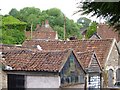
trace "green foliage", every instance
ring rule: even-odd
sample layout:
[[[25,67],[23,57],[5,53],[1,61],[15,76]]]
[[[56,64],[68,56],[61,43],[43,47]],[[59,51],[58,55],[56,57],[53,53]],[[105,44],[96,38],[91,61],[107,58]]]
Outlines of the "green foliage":
[[[24,30],[27,23],[21,21],[17,19],[12,16],[3,16],[2,21],[2,25],[0,29],[0,43],[9,44],[21,44],[24,40],[25,39]]]
[[[17,19],[12,16],[4,16],[2,19],[2,27],[5,29],[15,29],[24,30],[27,23],[21,21]]]
[[[23,25],[28,24],[17,19],[12,16],[4,16],[2,20],[2,24],[5,25],[12,25],[10,24],[14,25],[12,24],[17,25]]]
[[[2,41],[2,43],[7,44],[20,44],[25,40],[25,36],[23,31],[22,33],[20,30],[10,29],[12,30],[7,30],[1,29],[0,32],[2,32],[2,34],[0,38],[0,41]]]
[[[18,10],[14,8],[10,10],[12,11],[9,12],[9,16],[10,15],[14,17],[19,18],[19,14],[20,15]]]
[[[77,21],[77,23],[81,24],[83,27],[83,28],[87,29],[85,28],[89,27],[90,22],[91,24],[91,20],[85,17],[80,17]]]
[[[90,26],[88,27],[86,35],[86,38],[89,38],[96,32],[97,28],[97,23],[96,22],[92,22]]]
[[[35,30],[36,25],[39,24],[41,25],[42,21],[45,21],[46,19],[49,20],[49,23],[52,28],[56,31],[58,32],[59,39],[63,39],[64,23],[64,16],[62,12],[60,12],[62,11],[56,8],[52,8],[47,10],[45,10],[41,12],[40,9],[33,7],[26,7],[17,12],[16,10],[11,10],[9,14],[12,15],[16,15],[14,14],[18,15],[15,13],[19,13],[19,15],[18,16],[14,16],[17,18],[27,23],[27,25],[26,29],[29,30],[31,29],[31,25],[33,25],[32,31],[33,30]],[[80,32],[79,29],[81,26],[76,23],[72,22],[74,21],[67,18],[66,19],[66,38],[69,38],[70,36],[74,36],[72,35],[79,37],[77,38],[81,38]]]
[[[61,15],[62,13],[59,9],[55,8],[50,8],[52,9],[49,9],[46,11],[49,16],[52,16],[57,17]]]
[[[77,12],[81,12],[82,11],[84,15],[85,14],[92,14],[92,16],[102,17],[106,19],[109,23],[109,24],[113,26],[120,32],[120,1],[118,2],[106,2],[102,1],[104,2],[82,2],[83,6],[82,5],[82,10],[81,9]],[[95,1],[97,0],[93,0]]]
[[[56,32],[57,30],[58,36],[59,39],[63,39],[64,37],[64,28],[59,26],[54,26],[53,30],[54,29]]]

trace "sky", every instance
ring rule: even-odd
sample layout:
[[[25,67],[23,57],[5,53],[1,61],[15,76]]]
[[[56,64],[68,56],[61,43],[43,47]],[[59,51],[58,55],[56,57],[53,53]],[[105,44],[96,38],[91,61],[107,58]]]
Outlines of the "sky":
[[[19,10],[25,7],[34,7],[39,8],[42,12],[42,10],[46,10],[52,8],[57,8],[61,10],[69,19],[73,19],[76,23],[77,19],[81,18],[79,17],[84,17],[79,13],[74,15],[72,14],[78,10],[76,7],[79,5],[75,4],[81,0],[0,0],[0,10],[1,8],[0,14],[4,15],[9,13],[9,11],[13,8],[17,8],[15,9]],[[97,19],[94,17],[90,17],[90,15],[88,16],[84,16],[92,20],[93,21],[97,20],[97,22],[104,22],[99,19]]]

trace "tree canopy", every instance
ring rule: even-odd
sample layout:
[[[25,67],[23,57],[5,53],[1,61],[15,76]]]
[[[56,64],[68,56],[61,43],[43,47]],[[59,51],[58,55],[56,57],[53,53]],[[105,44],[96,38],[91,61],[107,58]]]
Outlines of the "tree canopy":
[[[21,44],[24,40],[25,39],[24,32],[25,27],[27,23],[21,21],[12,16],[8,16],[10,15],[6,16],[2,16],[2,20],[1,18],[2,22],[2,26],[0,28],[0,33],[1,31],[0,36],[0,43],[9,44]]]
[[[41,26],[43,20],[44,22],[47,19],[48,20],[50,25],[54,30],[58,32],[59,39],[63,39],[64,25],[64,15],[62,11],[61,13],[61,10],[56,8],[52,8],[47,10],[41,11],[40,9],[33,7],[26,7],[24,8],[19,11],[18,12],[15,8],[10,11],[9,14],[18,19],[27,23],[27,25],[26,29],[29,30],[31,29],[31,25],[33,27],[32,30],[35,30],[37,24],[40,24]],[[70,38],[69,37],[74,35],[75,36],[79,38],[81,38],[80,30],[81,24],[80,26],[77,22],[76,24],[73,20],[71,20],[65,16],[66,18],[66,38]]]
[[[78,8],[80,8],[78,12],[82,12],[82,14],[92,14],[92,16],[102,17],[106,19],[109,23],[111,25],[116,28],[116,30],[120,32],[120,1],[118,2],[103,2],[105,1],[101,2],[95,2],[97,0],[94,0],[94,2],[91,1],[93,0],[89,0],[92,2],[82,2],[81,3],[80,2],[80,6],[81,4],[82,3],[83,4],[82,7],[78,6]]]

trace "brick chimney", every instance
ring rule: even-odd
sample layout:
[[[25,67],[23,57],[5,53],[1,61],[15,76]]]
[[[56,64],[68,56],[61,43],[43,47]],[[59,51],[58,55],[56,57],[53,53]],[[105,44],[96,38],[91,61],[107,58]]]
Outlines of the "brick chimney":
[[[42,21],[42,28],[44,25],[44,21]]]
[[[49,21],[47,20],[45,20],[45,27],[48,28],[49,26]]]
[[[37,30],[40,26],[38,23],[36,26],[36,28]]]

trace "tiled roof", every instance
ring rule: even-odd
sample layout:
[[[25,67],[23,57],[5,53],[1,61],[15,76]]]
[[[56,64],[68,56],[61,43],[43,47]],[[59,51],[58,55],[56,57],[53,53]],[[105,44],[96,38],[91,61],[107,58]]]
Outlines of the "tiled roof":
[[[104,24],[100,24],[98,27],[97,32],[99,36],[103,39],[112,38],[114,38],[118,41],[120,41],[120,36],[117,31],[116,33],[114,29],[114,28],[109,26],[109,25]]]
[[[37,31],[33,31],[32,34],[32,39],[55,39],[56,38],[56,34],[58,33],[51,31],[53,32],[47,32],[43,31],[39,32]],[[25,33],[27,38],[30,39],[31,37],[31,33],[32,32],[28,31]]]
[[[84,68],[88,68],[92,59],[92,57],[94,53],[94,51],[91,51],[87,52],[77,52],[77,56],[78,58],[81,62],[84,67]]]
[[[13,70],[17,70],[30,71],[45,71],[54,72],[58,72],[64,64],[68,57],[72,51],[71,50],[57,51],[47,51],[37,52],[26,50],[10,50],[12,51],[3,52],[6,63],[6,65],[7,65],[13,68]]]
[[[37,26],[35,30],[35,31],[32,32],[32,39],[56,39],[57,32],[55,32],[49,24],[48,20],[46,20],[45,26],[44,24],[40,27],[38,24]],[[25,34],[28,40],[29,39],[31,38],[31,31],[27,31]]]
[[[10,45],[4,44],[0,44],[0,50],[1,52],[4,51],[17,50],[27,50],[29,49],[28,48],[21,46]],[[37,51],[36,50],[36,49],[32,48],[28,50]]]
[[[103,40],[80,40],[64,41],[51,41],[47,40],[49,41],[41,40],[26,40],[23,44],[23,46],[30,48],[35,47],[38,45],[43,49],[41,50],[62,50],[71,48],[76,52],[80,52],[93,51],[91,50],[95,51],[98,58],[99,61],[100,59],[100,63],[102,67],[104,66],[104,62],[105,62],[107,56],[112,44],[113,40],[114,39],[107,39]]]

